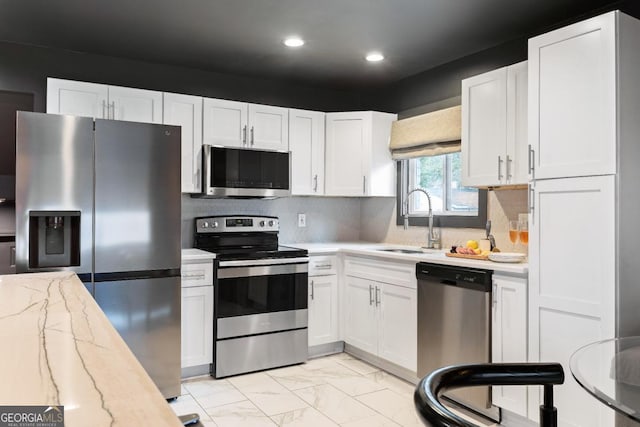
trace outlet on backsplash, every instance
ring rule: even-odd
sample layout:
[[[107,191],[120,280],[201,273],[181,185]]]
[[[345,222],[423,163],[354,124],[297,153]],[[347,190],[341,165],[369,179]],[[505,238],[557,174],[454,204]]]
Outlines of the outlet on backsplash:
[[[298,216],[298,227],[306,227],[306,214],[302,213],[299,213]]]

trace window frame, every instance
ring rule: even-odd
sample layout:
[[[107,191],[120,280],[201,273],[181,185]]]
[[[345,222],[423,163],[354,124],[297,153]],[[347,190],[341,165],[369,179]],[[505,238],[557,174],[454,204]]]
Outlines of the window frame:
[[[440,215],[434,214],[434,226],[449,228],[485,228],[488,216],[487,209],[487,189],[478,189],[478,215]],[[408,191],[409,173],[409,159],[396,161],[396,225],[403,225],[404,221],[402,211],[402,207],[406,199],[406,195]],[[428,226],[428,217],[425,215],[409,215],[409,226]]]

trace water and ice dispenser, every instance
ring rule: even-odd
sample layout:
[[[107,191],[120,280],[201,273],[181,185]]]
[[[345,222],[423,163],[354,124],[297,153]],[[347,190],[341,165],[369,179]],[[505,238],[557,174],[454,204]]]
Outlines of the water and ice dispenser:
[[[80,222],[81,216],[79,211],[29,211],[29,268],[34,269],[56,267],[73,267],[80,266]]]

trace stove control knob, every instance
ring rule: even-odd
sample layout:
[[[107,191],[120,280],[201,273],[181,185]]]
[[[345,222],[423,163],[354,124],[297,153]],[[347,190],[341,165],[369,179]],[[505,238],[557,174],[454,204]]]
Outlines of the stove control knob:
[[[215,221],[212,223],[212,227],[214,228],[217,228],[218,227],[218,223],[219,222]]]
[[[274,221],[272,220],[271,219],[268,223],[268,224],[270,227],[274,226]]]
[[[262,227],[266,226],[265,225],[265,221],[263,220],[259,222],[259,226]]]
[[[202,228],[207,228],[209,227],[209,223],[206,221],[205,220],[202,224]]]

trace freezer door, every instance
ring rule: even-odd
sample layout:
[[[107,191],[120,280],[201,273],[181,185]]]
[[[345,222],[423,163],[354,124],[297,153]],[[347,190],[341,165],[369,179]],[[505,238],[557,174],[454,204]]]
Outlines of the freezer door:
[[[180,268],[180,253],[181,189],[180,174],[181,152],[179,127],[119,121],[96,120],[95,153],[95,273],[104,273],[171,269]]]
[[[93,178],[93,119],[89,118],[26,112],[17,112],[16,147],[16,269],[18,273],[55,270],[69,270],[81,274],[90,274],[92,270]],[[79,257],[80,265],[72,267],[29,268],[29,253],[30,232],[30,211],[74,211],[80,213]]]
[[[180,395],[181,353],[181,290],[179,277],[165,277],[167,278],[127,280],[95,283],[95,300],[165,397],[170,398]]]

